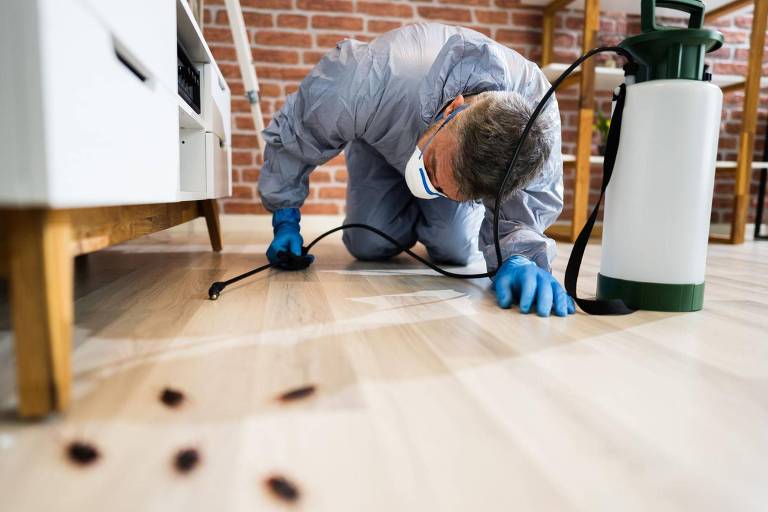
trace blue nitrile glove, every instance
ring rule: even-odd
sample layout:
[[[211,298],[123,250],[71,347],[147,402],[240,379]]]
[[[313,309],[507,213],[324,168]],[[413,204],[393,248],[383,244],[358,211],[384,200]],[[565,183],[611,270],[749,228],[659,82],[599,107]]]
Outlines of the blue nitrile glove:
[[[298,208],[285,208],[274,211],[272,221],[274,237],[267,251],[267,257],[271,264],[280,261],[279,252],[286,252],[298,256],[302,256],[302,251],[303,239],[300,233],[300,223],[301,215]],[[280,264],[279,267],[284,268],[288,268],[286,264]],[[313,256],[307,255],[312,261],[315,260]]]
[[[551,274],[538,266],[532,261],[520,255],[516,255],[506,259],[494,278],[493,287],[497,297],[498,305],[502,308],[510,308],[513,303],[518,303],[521,313],[528,313],[535,301],[537,314],[542,317],[549,316],[551,311],[558,316],[564,317],[575,312],[575,305],[572,298],[568,296],[563,288]]]

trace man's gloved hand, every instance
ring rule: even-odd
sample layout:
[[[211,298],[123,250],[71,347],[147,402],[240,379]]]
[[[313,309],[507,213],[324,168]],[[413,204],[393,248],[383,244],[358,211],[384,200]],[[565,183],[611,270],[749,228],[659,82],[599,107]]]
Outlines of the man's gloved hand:
[[[493,286],[499,306],[505,309],[518,302],[521,313],[528,313],[535,301],[537,314],[542,317],[549,316],[551,311],[558,316],[564,317],[575,312],[575,305],[572,298],[568,296],[563,288],[551,274],[523,256],[517,255],[510,257],[504,262],[494,278]]]
[[[298,208],[287,208],[276,210],[273,214],[272,222],[273,228],[274,238],[267,251],[267,257],[271,264],[281,260],[277,253],[284,252],[297,256],[302,256],[302,251],[303,239],[300,233],[300,220],[301,216]],[[288,269],[288,262],[278,264],[278,267]],[[310,262],[314,260],[314,256],[306,255],[311,258]]]

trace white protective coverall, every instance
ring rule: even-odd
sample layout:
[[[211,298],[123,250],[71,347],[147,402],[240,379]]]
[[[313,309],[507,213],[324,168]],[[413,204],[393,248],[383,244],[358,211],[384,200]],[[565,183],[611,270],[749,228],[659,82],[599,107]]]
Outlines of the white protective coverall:
[[[446,105],[460,94],[470,95],[486,91],[516,91],[535,106],[550,85],[539,68],[518,53],[473,30],[434,23],[419,23],[393,30],[368,43],[343,40],[317,64],[263,132],[267,146],[258,189],[267,210],[300,207],[307,196],[310,171],[345,150],[348,172],[347,223],[365,223],[377,227],[408,247],[420,240],[436,261],[465,264],[479,247],[490,270],[497,267],[492,231],[493,201],[460,203],[444,198],[425,200],[411,196],[404,178],[404,168],[418,141]],[[516,192],[501,205],[500,232],[503,257],[521,254],[548,271],[555,254],[555,244],[542,233],[558,216],[562,208],[562,168],[559,113],[554,95],[542,114],[554,142],[551,154],[537,178],[524,189]],[[350,253],[362,259],[386,258],[398,253],[389,242],[365,230],[345,230],[343,240]]]

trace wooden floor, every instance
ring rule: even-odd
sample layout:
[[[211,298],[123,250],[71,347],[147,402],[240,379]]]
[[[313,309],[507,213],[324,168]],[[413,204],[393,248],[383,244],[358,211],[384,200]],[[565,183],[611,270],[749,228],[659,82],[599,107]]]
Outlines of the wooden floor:
[[[467,282],[439,277],[402,257],[386,264],[354,263],[337,236],[319,245],[310,272],[264,274],[226,290],[216,303],[205,298],[210,282],[260,264],[271,233],[267,217],[225,219],[225,252],[211,254],[202,220],[91,255],[78,263],[72,411],[41,423],[19,423],[13,415],[14,377],[6,292],[0,301],[0,505],[2,511],[51,510],[64,511],[285,510],[262,483],[276,473],[295,481],[302,495],[289,509],[312,511],[503,511],[520,510],[723,511],[766,510],[768,502],[768,242],[711,246],[705,310],[697,313],[675,314],[640,312],[624,317],[539,318],[497,308],[485,282]],[[102,455],[90,466],[76,467],[64,455],[72,440],[92,442]],[[201,463],[188,474],[177,474],[171,462],[177,450],[198,448]],[[280,393],[309,383],[318,387],[315,395],[286,404],[274,399]],[[593,290],[600,247],[594,246],[585,260],[584,294]],[[157,397],[166,386],[184,391],[188,399],[176,410],[162,405]],[[338,218],[306,218],[307,239],[339,222]],[[560,279],[570,247],[561,244],[555,272]]]

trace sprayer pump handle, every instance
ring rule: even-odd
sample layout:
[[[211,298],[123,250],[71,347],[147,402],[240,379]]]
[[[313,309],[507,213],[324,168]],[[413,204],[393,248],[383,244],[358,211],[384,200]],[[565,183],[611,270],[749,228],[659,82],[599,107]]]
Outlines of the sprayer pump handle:
[[[703,26],[705,5],[703,1],[699,0],[642,0],[641,7],[641,27],[643,33],[664,30],[672,27],[666,27],[656,24],[655,15],[656,6],[685,12],[690,14],[688,25],[688,29],[701,29]]]

